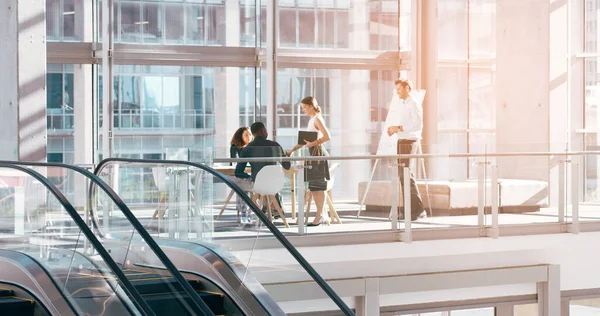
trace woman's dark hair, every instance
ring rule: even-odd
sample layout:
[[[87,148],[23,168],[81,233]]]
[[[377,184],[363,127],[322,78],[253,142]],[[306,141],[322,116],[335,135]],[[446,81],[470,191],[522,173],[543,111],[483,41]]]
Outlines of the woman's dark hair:
[[[312,106],[317,114],[320,114],[321,112],[321,108],[318,104],[317,99],[312,96],[308,96],[301,100],[301,103],[304,104]]]
[[[232,138],[230,144],[234,145],[239,148],[242,148],[246,146],[248,144],[244,143],[243,136],[244,131],[247,131],[249,128],[245,126],[244,126],[237,129]]]

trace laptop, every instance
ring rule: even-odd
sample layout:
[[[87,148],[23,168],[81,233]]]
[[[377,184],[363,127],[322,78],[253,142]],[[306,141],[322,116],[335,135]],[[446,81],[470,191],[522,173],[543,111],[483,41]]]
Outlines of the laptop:
[[[312,142],[316,140],[318,136],[318,132],[312,131],[299,131],[298,134],[298,144],[306,145],[304,144],[306,144],[305,140]]]

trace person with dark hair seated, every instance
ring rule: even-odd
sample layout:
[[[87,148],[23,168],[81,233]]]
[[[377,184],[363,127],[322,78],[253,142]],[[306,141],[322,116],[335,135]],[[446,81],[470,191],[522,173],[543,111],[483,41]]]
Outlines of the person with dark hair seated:
[[[268,135],[268,132],[265,126],[262,122],[254,122],[250,128],[254,140],[241,150],[240,158],[278,157],[287,157],[285,152],[279,143],[267,139]],[[275,162],[250,162],[251,169],[251,173],[250,175],[245,172],[245,169],[248,163],[246,162],[241,162],[236,165],[235,174],[236,178],[246,179],[253,182],[256,178],[256,176],[261,169],[266,166],[275,164]],[[277,193],[276,197],[280,207],[283,210],[281,195]],[[281,164],[287,171],[291,166],[290,162],[282,162]]]
[[[230,158],[237,158],[241,157],[241,151],[251,142],[253,138],[251,134],[250,128],[246,126],[243,126],[238,128],[232,137],[230,144]],[[239,219],[241,223],[248,223],[249,220],[247,216],[247,206],[239,196],[236,200],[236,208],[239,214],[243,215]],[[248,189],[250,184],[244,183],[243,179],[236,178],[235,176],[230,176],[231,180],[232,180],[241,187],[246,190]],[[234,163],[230,163],[231,166]]]
[[[232,137],[230,144],[230,158],[236,158],[240,157],[241,151],[245,147],[251,142],[253,138],[250,130],[247,126],[243,126],[238,128]],[[232,163],[229,164],[232,165]]]

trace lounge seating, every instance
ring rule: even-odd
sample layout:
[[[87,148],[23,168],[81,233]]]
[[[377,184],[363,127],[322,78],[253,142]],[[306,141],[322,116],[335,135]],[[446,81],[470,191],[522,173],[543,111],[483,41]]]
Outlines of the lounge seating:
[[[433,216],[464,215],[472,215],[477,214],[478,200],[478,184],[476,180],[458,181],[428,181],[427,186],[424,180],[418,180],[417,184],[426,208],[431,204]],[[499,212],[513,213],[539,211],[540,207],[546,207],[548,203],[548,182],[532,180],[499,179],[499,205]],[[365,200],[366,211],[388,212],[391,204],[391,185],[389,181],[372,181],[370,188]],[[360,182],[358,189],[358,201],[362,199],[368,182]],[[491,185],[488,180],[486,204],[490,206],[491,196]],[[398,206],[403,207],[403,194],[400,188]]]

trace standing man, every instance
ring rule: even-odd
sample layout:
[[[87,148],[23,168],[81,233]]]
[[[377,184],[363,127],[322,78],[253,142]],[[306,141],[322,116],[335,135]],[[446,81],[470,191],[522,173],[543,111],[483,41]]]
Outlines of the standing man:
[[[410,81],[405,79],[398,79],[394,82],[396,90],[401,102],[398,113],[399,116],[396,121],[400,125],[393,125],[388,128],[387,132],[388,136],[397,135],[397,154],[416,154],[421,137],[423,125],[423,113],[422,106],[416,102],[410,93],[412,89],[412,85]],[[414,221],[420,218],[426,217],[426,213],[423,204],[418,188],[415,183],[414,176],[411,171],[410,180],[411,202],[411,220]],[[401,185],[404,185],[404,178],[403,167],[410,167],[410,159],[401,158],[399,162],[398,172]]]

